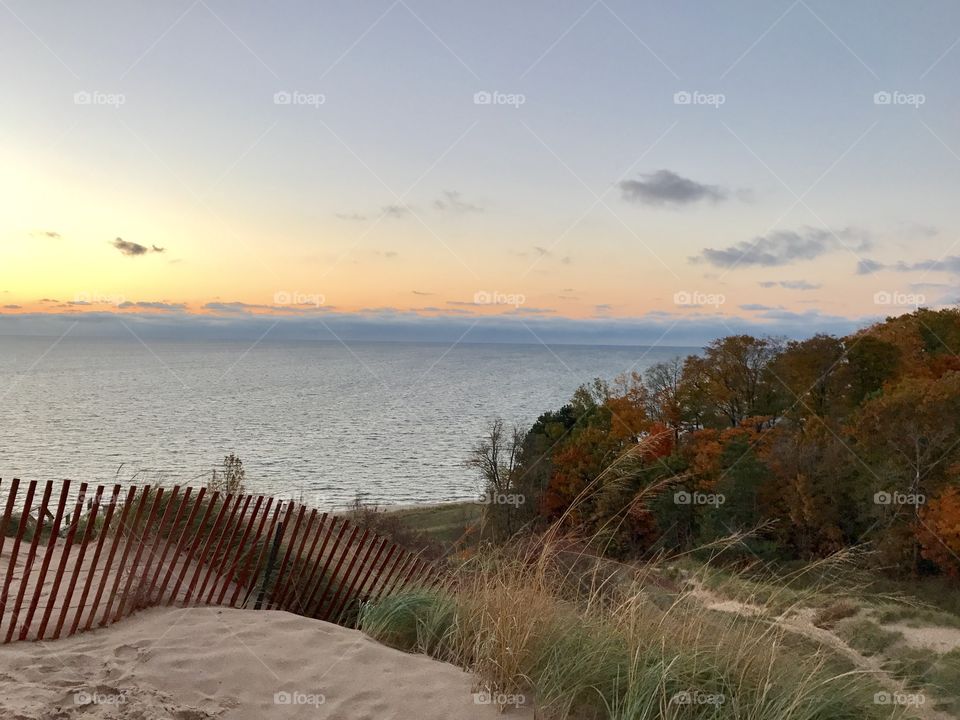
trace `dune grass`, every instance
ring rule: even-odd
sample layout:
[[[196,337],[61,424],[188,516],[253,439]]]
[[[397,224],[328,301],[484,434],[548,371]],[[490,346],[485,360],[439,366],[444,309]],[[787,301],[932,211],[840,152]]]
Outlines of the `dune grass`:
[[[736,718],[746,720],[864,720],[897,717],[892,708],[872,703],[879,687],[846,661],[770,621],[773,611],[756,616],[711,612],[688,589],[666,590],[657,568],[638,569],[593,558],[547,538],[521,549],[485,548],[455,570],[446,586],[388,597],[361,610],[360,627],[377,640],[408,651],[423,652],[475,672],[480,690],[501,698],[527,697],[544,720],[599,718],[642,720],[661,718]]]

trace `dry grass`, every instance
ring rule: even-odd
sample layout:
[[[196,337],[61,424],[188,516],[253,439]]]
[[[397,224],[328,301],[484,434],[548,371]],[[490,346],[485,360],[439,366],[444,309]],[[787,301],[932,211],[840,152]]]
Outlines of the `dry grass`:
[[[489,548],[455,570],[451,581],[444,590],[423,590],[386,599],[362,612],[361,626],[373,637],[403,649],[424,652],[474,671],[481,687],[495,694],[535,697],[539,717],[550,719],[583,718],[645,719],[664,718],[739,718],[753,720],[858,720],[893,717],[889,707],[874,705],[872,680],[824,649],[771,622],[772,607],[753,617],[709,610],[697,595],[697,581],[674,589],[656,565],[635,568],[589,556],[554,537],[515,550]]]

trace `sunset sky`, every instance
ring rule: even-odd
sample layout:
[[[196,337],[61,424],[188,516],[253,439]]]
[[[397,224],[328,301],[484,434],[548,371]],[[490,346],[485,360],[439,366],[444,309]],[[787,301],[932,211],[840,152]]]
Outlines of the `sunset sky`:
[[[796,335],[845,331],[871,318],[956,302],[960,259],[956,189],[960,180],[960,6],[952,0],[911,2],[798,0],[633,3],[622,0],[473,3],[423,0],[265,3],[236,0],[65,3],[7,0],[0,4],[0,41],[7,70],[0,81],[0,333],[59,333],[76,319],[104,323],[114,315],[167,328],[262,327],[267,315],[307,328],[316,319],[343,327],[444,328],[437,338],[490,321],[515,322],[553,341],[649,342],[663,332],[681,342],[695,342],[739,328]]]

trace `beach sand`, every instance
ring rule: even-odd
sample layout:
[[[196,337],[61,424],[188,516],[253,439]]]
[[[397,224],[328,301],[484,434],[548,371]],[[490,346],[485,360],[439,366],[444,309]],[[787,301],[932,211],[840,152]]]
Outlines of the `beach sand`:
[[[71,718],[130,718],[140,720],[200,720],[208,717],[229,720],[261,720],[265,718],[315,718],[322,720],[491,720],[499,716],[494,706],[477,702],[473,678],[456,667],[382,646],[357,631],[283,612],[201,607],[149,609],[115,625],[53,642],[21,642],[0,647],[0,717],[11,720],[65,720]],[[511,708],[504,715],[508,718],[533,718],[530,710]]]

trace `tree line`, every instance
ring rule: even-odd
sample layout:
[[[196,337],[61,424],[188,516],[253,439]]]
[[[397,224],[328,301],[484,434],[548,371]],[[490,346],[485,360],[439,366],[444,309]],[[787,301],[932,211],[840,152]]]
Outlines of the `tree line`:
[[[869,542],[883,566],[902,573],[960,573],[960,310],[922,310],[886,320],[842,338],[821,334],[802,341],[734,334],[711,342],[701,353],[656,364],[644,371],[582,386],[563,407],[543,413],[528,430],[508,429],[498,420],[468,459],[487,484],[486,528],[499,539],[556,522],[593,540],[603,551],[622,558],[701,547],[724,538],[741,537],[733,551],[767,560],[811,559]]]

